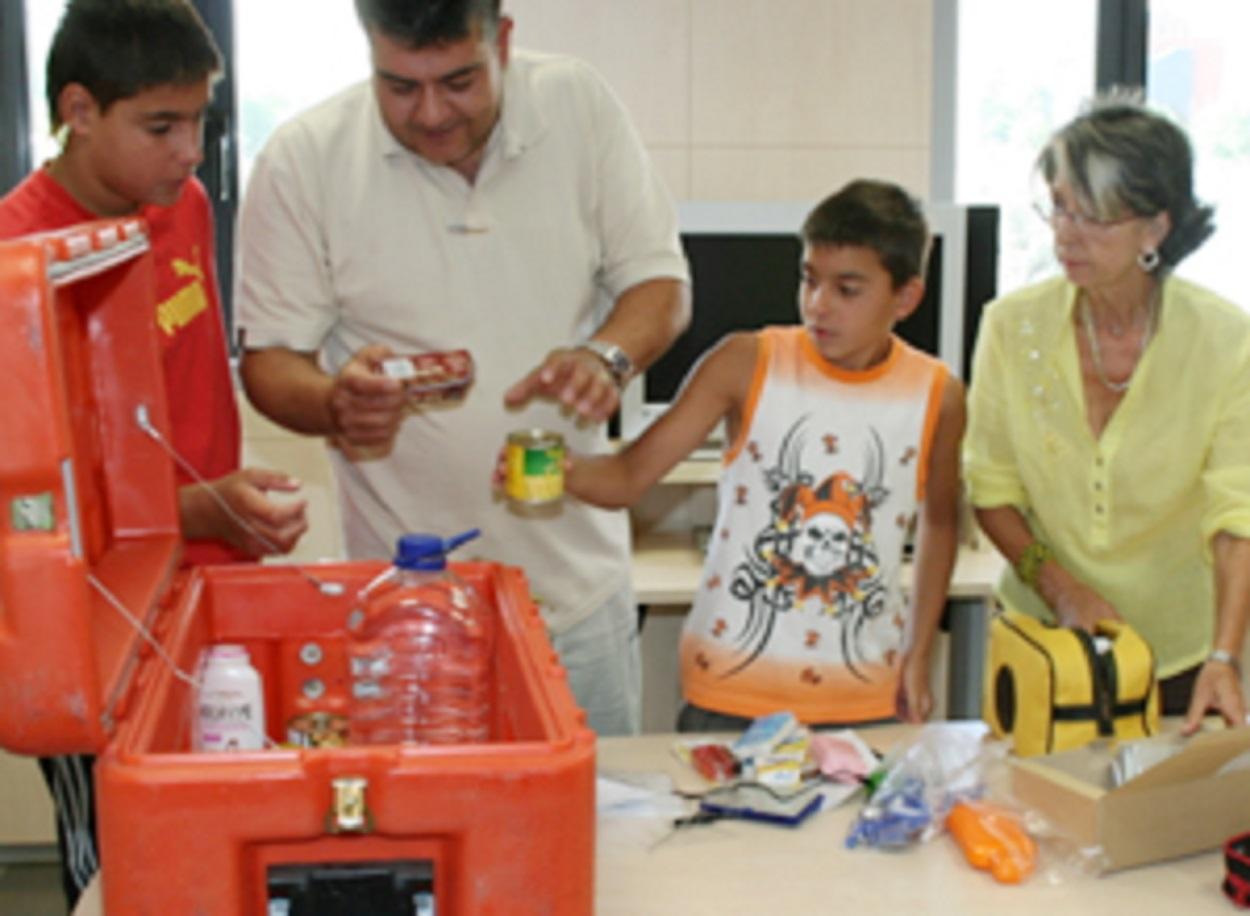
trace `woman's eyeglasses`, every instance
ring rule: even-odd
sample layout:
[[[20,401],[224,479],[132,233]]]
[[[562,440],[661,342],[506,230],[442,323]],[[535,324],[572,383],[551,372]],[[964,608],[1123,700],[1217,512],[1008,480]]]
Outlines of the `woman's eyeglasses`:
[[[1078,210],[1071,210],[1054,200],[1046,200],[1033,203],[1034,209],[1042,220],[1053,227],[1063,220],[1079,231],[1094,231],[1107,229],[1141,218],[1135,214],[1113,219],[1099,219]]]

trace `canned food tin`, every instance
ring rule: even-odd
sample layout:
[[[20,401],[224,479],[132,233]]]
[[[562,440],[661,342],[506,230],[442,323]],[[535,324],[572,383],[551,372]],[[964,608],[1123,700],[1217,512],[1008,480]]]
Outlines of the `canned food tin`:
[[[475,373],[473,360],[469,351],[463,349],[443,352],[431,352],[389,358],[381,363],[383,374],[401,381],[410,402],[419,403],[456,400],[463,397],[473,382]]]
[[[305,748],[333,748],[342,747],[347,744],[348,730],[348,721],[346,716],[329,712],[317,711],[294,716],[289,722],[287,728],[287,743],[291,746]]]
[[[539,429],[515,431],[508,436],[506,448],[506,494],[516,503],[528,506],[539,506],[557,502],[563,495],[564,442],[561,434]]]

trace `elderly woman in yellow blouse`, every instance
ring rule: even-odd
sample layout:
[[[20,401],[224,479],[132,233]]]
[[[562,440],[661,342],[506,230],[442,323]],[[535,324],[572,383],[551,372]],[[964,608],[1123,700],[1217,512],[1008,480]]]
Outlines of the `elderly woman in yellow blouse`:
[[[1124,98],[1101,100],[1054,135],[1039,157],[1038,169],[1047,186],[1040,210],[1053,231],[1054,250],[1065,274],[1010,294],[988,307],[981,324],[973,369],[964,460],[971,501],[983,530],[1010,564],[999,589],[1007,604],[1037,616],[1090,630],[1098,619],[1124,618],[1153,646],[1165,713],[1187,714],[1183,729],[1192,733],[1208,710],[1218,711],[1230,725],[1246,722],[1239,663],[1250,604],[1250,381],[1250,320],[1240,308],[1172,274],[1173,267],[1212,233],[1211,208],[1198,205],[1192,193],[1192,155],[1186,135],[1169,121]]]

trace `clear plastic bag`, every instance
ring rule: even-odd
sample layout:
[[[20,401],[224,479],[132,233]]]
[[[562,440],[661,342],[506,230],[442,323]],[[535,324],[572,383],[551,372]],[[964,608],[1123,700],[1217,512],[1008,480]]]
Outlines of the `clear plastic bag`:
[[[914,739],[897,746],[885,758],[879,783],[853,823],[846,839],[846,846],[897,849],[924,842],[945,833],[948,815],[960,801],[985,803],[1019,824],[1033,841],[1035,860],[1031,879],[1053,884],[1098,874],[1105,867],[1101,848],[1084,846],[1036,810],[1019,802],[1011,793],[1009,746],[1005,741],[987,741],[988,728],[980,721],[928,723]]]
[[[852,826],[845,843],[850,849],[860,846],[898,848],[928,839],[941,830],[947,812],[958,797],[978,797],[983,793],[979,764],[988,727],[978,720],[926,724],[915,738],[894,748],[886,757],[882,767],[884,775],[864,805]]]

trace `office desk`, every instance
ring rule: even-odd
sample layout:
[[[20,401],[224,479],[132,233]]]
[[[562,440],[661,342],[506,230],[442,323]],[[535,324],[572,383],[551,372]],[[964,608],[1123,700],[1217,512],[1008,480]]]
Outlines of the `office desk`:
[[[950,634],[950,653],[947,662],[947,718],[976,718],[980,716],[988,601],[992,596],[1006,561],[987,544],[978,548],[961,548],[958,552],[948,593],[947,624]],[[666,609],[661,612],[684,614],[693,599],[703,562],[703,554],[689,534],[648,534],[636,540],[633,553],[633,585],[638,604]],[[903,589],[910,588],[912,569],[908,564],[903,570]]]
[[[1224,872],[1218,851],[1098,877],[1076,875],[1051,885],[1038,876],[1019,886],[999,885],[988,875],[970,868],[953,842],[943,836],[903,852],[888,853],[869,849],[846,850],[843,841],[859,806],[855,799],[839,808],[820,813],[795,830],[733,820],[697,827],[669,836],[667,817],[600,816],[598,823],[595,886],[597,916],[681,916],[823,912],[899,916],[929,914],[1044,916],[1116,913],[1187,915],[1236,912],[1218,889]],[[697,788],[701,781],[671,754],[672,734],[601,739],[598,746],[599,773],[668,773],[678,787]],[[916,731],[912,726],[888,725],[859,731],[870,744],[883,750]],[[74,916],[101,916],[97,879],[74,912]]]
[[[902,853],[844,849],[844,839],[859,806],[855,800],[837,809],[819,814],[797,829],[729,821],[687,829],[656,844],[667,832],[664,821],[621,817],[599,819],[595,909],[598,916],[800,913],[890,914],[1039,915],[1129,913],[1140,916],[1236,912],[1218,888],[1224,872],[1218,851],[1100,877],[1074,876],[1058,884],[1048,884],[1037,877],[1019,886],[999,885],[991,877],[968,866],[953,841],[943,836]],[[600,740],[599,772],[666,771],[682,786],[699,781],[669,753],[672,736]],[[909,733],[909,727],[893,725],[859,731],[873,746],[884,748]]]

